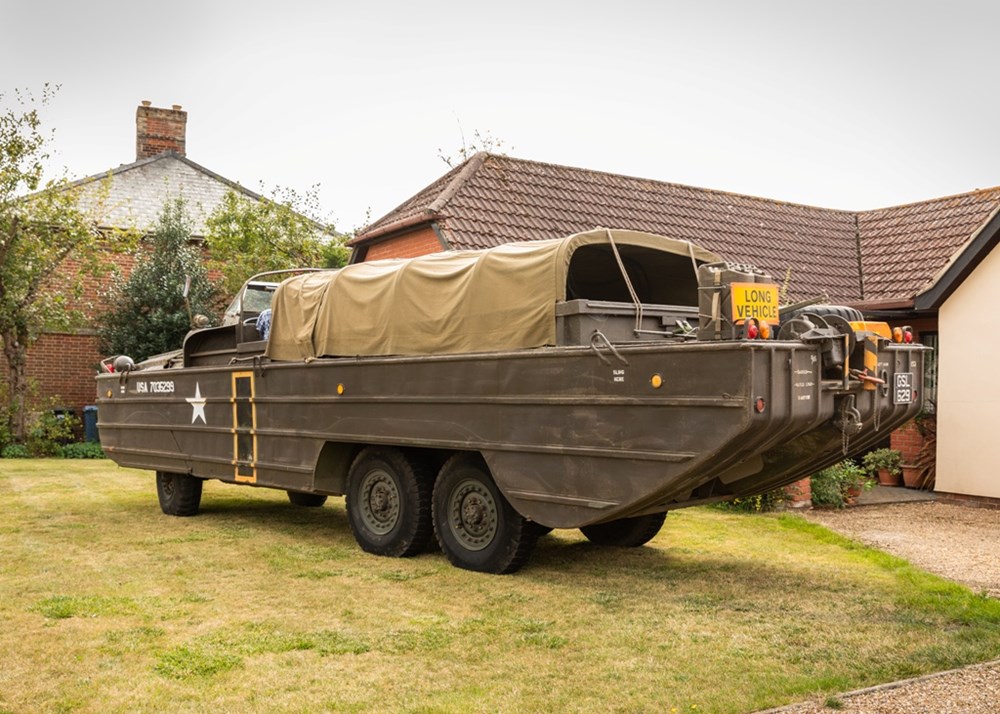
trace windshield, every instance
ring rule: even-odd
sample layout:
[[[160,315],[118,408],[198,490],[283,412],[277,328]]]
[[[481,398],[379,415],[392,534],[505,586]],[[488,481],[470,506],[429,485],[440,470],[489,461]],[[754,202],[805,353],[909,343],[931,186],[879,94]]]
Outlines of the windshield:
[[[240,321],[242,315],[243,319],[256,316],[262,311],[270,307],[272,297],[278,283],[266,282],[254,282],[247,283],[244,290],[235,297],[226,310],[223,324],[234,324]]]

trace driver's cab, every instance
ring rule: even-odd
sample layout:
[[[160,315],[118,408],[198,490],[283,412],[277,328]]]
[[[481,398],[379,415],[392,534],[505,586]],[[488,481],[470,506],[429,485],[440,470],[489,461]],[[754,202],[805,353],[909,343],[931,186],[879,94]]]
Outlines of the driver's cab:
[[[263,354],[266,348],[271,305],[274,293],[282,279],[295,275],[322,270],[305,268],[265,272],[255,275],[243,285],[225,311],[221,326],[191,331],[186,338],[183,351],[185,367],[213,364],[226,364],[235,359],[248,358]]]
[[[257,323],[262,313],[270,311],[271,301],[278,282],[260,280],[257,275],[245,284],[227,308],[223,316],[222,325],[237,325],[237,343],[266,339],[266,335],[257,329]]]

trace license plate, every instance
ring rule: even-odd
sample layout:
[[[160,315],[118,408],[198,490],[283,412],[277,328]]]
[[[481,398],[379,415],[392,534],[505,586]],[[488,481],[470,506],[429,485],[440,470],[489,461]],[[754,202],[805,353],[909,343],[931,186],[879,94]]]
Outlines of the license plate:
[[[779,321],[779,292],[777,284],[765,283],[731,283],[731,297],[732,319],[735,324],[742,324],[749,318],[753,318],[771,325],[777,325]]]
[[[905,372],[894,374],[894,393],[893,404],[908,404],[913,402],[913,373]]]

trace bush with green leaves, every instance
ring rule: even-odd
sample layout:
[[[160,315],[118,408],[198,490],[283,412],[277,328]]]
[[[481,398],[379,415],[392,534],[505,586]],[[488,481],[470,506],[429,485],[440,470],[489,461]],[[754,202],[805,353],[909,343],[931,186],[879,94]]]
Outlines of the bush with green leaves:
[[[866,471],[851,459],[846,459],[811,476],[811,500],[814,507],[843,508],[848,504],[850,491],[872,487],[873,483],[868,477]]]
[[[76,442],[65,445],[62,449],[62,454],[64,458],[71,459],[102,459],[106,457],[99,443],[93,442]]]
[[[756,495],[736,498],[718,503],[717,507],[723,510],[748,513],[758,513],[775,511],[783,507],[788,498],[784,490],[780,488]]]
[[[10,444],[14,441],[12,433],[9,426],[8,409],[5,402],[0,405],[0,450]],[[0,396],[0,400],[4,399]]]
[[[191,325],[192,316],[199,313],[211,317],[215,314],[216,290],[209,280],[200,248],[191,242],[192,236],[190,222],[182,198],[165,203],[154,232],[144,241],[136,257],[135,266],[127,277],[115,275],[106,296],[110,307],[98,320],[102,351],[107,354],[125,354],[137,361],[179,348]],[[190,313],[182,293],[188,277],[190,281],[189,295]]]
[[[0,458],[8,459],[29,458],[32,456],[25,445],[15,444],[7,444],[0,452]]]
[[[30,429],[26,445],[31,455],[37,457],[57,457],[62,456],[63,445],[73,441],[76,431],[80,425],[80,420],[72,414],[66,413],[57,413],[52,410],[46,410],[38,413]]]

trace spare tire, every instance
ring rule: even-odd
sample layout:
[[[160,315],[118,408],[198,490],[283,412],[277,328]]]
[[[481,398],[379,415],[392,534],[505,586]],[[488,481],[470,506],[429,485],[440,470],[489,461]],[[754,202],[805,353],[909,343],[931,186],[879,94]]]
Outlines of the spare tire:
[[[849,322],[856,322],[865,320],[863,314],[855,308],[841,305],[816,304],[803,307],[787,312],[782,312],[780,316],[782,323],[786,321],[808,313],[822,317],[832,315],[843,318]]]

